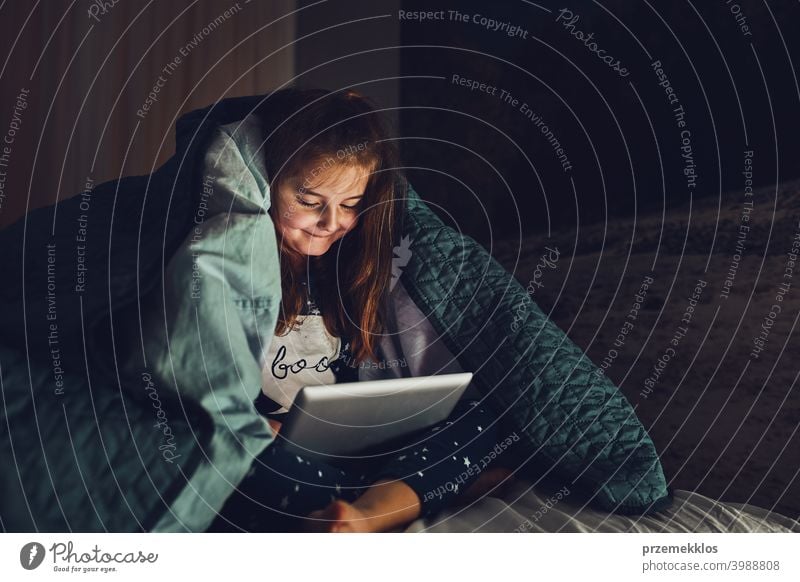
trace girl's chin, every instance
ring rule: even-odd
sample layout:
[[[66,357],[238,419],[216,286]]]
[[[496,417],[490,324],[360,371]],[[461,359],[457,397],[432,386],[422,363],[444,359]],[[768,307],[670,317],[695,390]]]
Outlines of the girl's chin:
[[[284,245],[288,246],[294,251],[302,255],[315,256],[320,256],[324,254],[342,237],[337,234],[327,237],[313,237],[301,228],[293,232],[284,231]]]
[[[323,254],[329,250],[331,246],[330,240],[326,240],[318,242],[310,242],[307,240],[292,245],[293,249],[298,252],[305,255],[318,256]]]

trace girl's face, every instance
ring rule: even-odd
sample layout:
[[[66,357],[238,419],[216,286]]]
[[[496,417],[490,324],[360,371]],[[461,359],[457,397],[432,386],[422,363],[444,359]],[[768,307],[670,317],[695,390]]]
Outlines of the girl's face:
[[[319,256],[328,251],[332,244],[356,226],[361,206],[360,202],[367,186],[369,175],[367,171],[358,167],[341,168],[319,168],[313,177],[311,173],[287,180],[273,195],[271,214],[285,245],[304,255]]]

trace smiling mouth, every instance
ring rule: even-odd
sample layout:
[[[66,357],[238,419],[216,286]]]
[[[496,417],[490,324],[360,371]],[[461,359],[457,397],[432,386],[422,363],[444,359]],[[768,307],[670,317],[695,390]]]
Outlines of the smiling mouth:
[[[310,236],[314,238],[328,238],[332,235],[323,235],[325,236],[319,235],[315,235],[306,231],[302,231],[304,232]]]

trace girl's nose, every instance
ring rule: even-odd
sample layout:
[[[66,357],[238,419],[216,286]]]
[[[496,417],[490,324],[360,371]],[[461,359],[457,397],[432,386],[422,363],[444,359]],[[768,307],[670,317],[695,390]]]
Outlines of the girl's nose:
[[[317,225],[317,231],[321,233],[331,233],[337,230],[339,217],[338,211],[334,206],[326,205],[319,217]]]

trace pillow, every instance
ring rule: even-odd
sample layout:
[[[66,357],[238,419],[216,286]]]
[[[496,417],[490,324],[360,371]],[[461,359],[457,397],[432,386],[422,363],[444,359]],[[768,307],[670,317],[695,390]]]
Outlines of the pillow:
[[[577,345],[543,313],[520,284],[481,245],[444,224],[409,185],[406,223],[403,234],[411,239],[411,258],[402,276],[406,288],[466,370],[476,370],[473,381],[500,415],[508,433],[518,433],[522,438],[514,445],[517,459],[538,461],[527,468],[540,471],[542,463],[557,476],[583,489],[598,508],[629,514],[655,512],[669,506],[672,501],[655,446],[622,392],[604,375],[596,374],[597,368]]]

